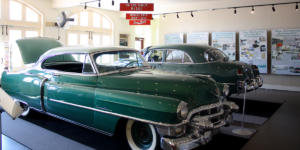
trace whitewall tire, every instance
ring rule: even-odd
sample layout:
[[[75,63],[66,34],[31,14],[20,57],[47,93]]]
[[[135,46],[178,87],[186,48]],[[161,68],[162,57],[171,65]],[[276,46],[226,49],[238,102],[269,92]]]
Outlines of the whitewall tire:
[[[149,124],[144,123],[135,121],[133,120],[128,120],[126,126],[126,138],[129,145],[132,150],[154,150],[156,147],[158,142],[157,141],[158,136],[156,133],[154,126]]]

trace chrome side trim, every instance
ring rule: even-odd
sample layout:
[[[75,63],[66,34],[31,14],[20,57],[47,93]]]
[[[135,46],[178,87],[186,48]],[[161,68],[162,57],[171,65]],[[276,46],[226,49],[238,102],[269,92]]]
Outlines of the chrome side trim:
[[[58,119],[74,124],[82,127],[85,128],[89,129],[102,134],[109,136],[113,136],[113,133],[110,133],[96,128],[85,125],[71,120],[66,118],[62,117],[59,116],[48,112],[44,112],[41,110],[31,107],[30,108],[35,110],[41,113],[43,113]]]
[[[67,102],[66,102],[62,100],[49,99],[50,101],[63,104],[72,106],[81,108],[90,110],[98,112],[107,114],[116,116],[124,118],[126,118],[138,121],[147,123],[155,125],[164,126],[178,126],[188,123],[188,120],[185,120],[180,123],[176,124],[171,124],[159,122],[152,121],[150,120],[142,119],[130,116],[120,114],[112,112],[106,111],[107,110],[102,110],[90,107],[80,105]]]
[[[140,70],[143,68],[139,68],[137,67],[135,68],[125,69],[113,71],[103,73],[99,73],[99,76],[102,76],[112,74],[123,72],[132,71]]]
[[[94,111],[107,114],[116,116],[120,117],[134,120],[151,124],[156,125],[162,126],[175,127],[183,125],[189,123],[192,116],[196,113],[200,111],[209,109],[221,106],[223,104],[219,102],[217,103],[212,104],[203,106],[201,106],[198,108],[192,110],[188,115],[186,119],[181,121],[180,123],[174,124],[170,124],[166,123],[158,122],[153,121],[139,118],[134,117],[125,115],[112,112],[106,110],[102,110],[90,107],[80,105],[72,103],[66,102],[62,100],[49,99],[50,101],[63,104],[72,106],[77,107]]]
[[[222,84],[235,85],[237,84],[235,83],[222,83]]]

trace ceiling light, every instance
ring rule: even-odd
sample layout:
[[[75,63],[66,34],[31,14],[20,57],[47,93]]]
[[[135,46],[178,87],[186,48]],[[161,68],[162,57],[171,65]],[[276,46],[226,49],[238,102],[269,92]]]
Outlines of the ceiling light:
[[[166,14],[163,14],[163,18],[166,18]]]
[[[272,6],[272,11],[275,12],[276,10],[273,4]]]
[[[128,3],[130,3],[130,0],[128,0]]]
[[[85,2],[84,9],[87,9],[87,4]]]
[[[179,15],[177,11],[177,19],[179,19]]]
[[[255,13],[254,6],[252,6],[251,14],[254,14]]]
[[[295,10],[298,11],[299,10],[298,5],[298,3],[296,3],[296,5]]]
[[[101,5],[101,4],[100,0],[98,2],[98,6],[100,9]]]
[[[114,7],[114,0],[112,0],[112,4]]]
[[[234,8],[234,9],[234,13],[236,16],[237,12],[236,8]]]
[[[194,17],[192,10],[191,12],[191,17]]]

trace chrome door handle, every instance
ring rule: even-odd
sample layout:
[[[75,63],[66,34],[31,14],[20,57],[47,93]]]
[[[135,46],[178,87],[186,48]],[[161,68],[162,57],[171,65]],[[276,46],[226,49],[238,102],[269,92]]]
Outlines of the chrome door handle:
[[[56,73],[55,73],[51,74],[55,77],[59,77],[61,75]]]

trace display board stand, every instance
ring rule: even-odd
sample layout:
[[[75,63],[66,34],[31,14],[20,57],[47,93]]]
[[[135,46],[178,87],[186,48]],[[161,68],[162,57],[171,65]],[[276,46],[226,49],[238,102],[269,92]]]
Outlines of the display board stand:
[[[233,129],[232,132],[235,134],[242,136],[248,136],[252,135],[255,131],[251,130],[252,129],[246,128],[244,126],[245,119],[245,115],[246,99],[247,88],[247,84],[245,81],[244,89],[245,89],[244,93],[243,106],[242,118],[241,127],[237,129]]]

